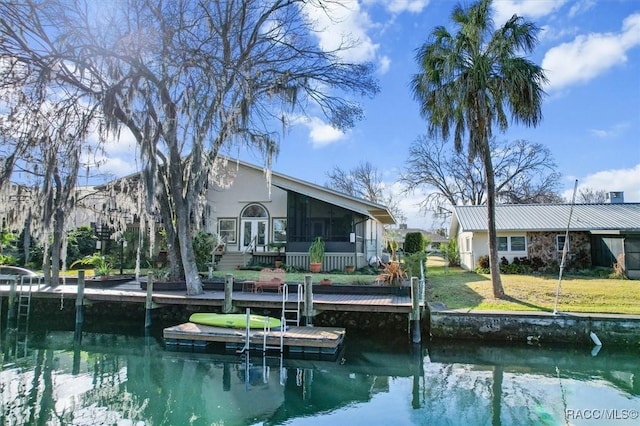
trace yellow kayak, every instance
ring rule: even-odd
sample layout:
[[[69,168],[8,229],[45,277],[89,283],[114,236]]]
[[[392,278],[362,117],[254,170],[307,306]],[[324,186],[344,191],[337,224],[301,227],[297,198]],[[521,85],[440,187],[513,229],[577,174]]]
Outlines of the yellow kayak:
[[[246,328],[247,316],[246,314],[231,314],[209,313],[195,313],[190,316],[189,321],[198,324],[222,327],[231,328]],[[281,326],[281,321],[278,319],[266,316],[256,315],[250,315],[249,324],[249,328],[264,328],[267,321],[270,328],[277,328]]]

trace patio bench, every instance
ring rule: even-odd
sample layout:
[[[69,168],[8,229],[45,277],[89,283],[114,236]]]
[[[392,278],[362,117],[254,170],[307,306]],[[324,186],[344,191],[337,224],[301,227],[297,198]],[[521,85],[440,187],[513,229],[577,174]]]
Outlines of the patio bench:
[[[279,268],[273,269],[265,268],[260,271],[259,279],[253,283],[253,291],[256,292],[260,291],[261,292],[267,289],[276,290],[281,293],[284,282],[285,270]]]

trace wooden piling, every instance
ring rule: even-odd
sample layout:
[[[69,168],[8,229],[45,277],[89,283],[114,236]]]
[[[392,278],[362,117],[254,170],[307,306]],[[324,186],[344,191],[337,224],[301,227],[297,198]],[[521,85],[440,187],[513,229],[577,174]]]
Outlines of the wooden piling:
[[[304,280],[304,309],[303,313],[304,321],[305,325],[309,326],[313,326],[313,317],[315,316],[315,312],[313,298],[313,284],[311,275],[305,275]]]
[[[81,327],[83,323],[83,313],[84,299],[85,277],[85,270],[79,270],[78,273],[77,285],[76,304],[76,327],[80,326]]]
[[[411,277],[411,292],[412,310],[410,315],[411,333],[412,343],[421,343],[421,332],[420,321],[421,317],[420,312],[420,290],[419,279],[416,277]]]
[[[78,273],[77,283],[76,302],[76,311],[75,326],[74,339],[76,342],[80,342],[82,338],[82,331],[84,312],[84,298],[85,276],[85,270],[79,270]]]
[[[14,278],[9,281],[9,293],[7,313],[7,328],[15,328],[16,322],[16,310],[15,306],[16,300],[16,286],[17,278]]]
[[[145,329],[151,328],[151,314],[153,306],[153,273],[149,272],[147,276],[147,288],[145,304]]]
[[[224,291],[224,296],[223,313],[233,313],[233,288],[234,280],[232,274],[225,274]]]

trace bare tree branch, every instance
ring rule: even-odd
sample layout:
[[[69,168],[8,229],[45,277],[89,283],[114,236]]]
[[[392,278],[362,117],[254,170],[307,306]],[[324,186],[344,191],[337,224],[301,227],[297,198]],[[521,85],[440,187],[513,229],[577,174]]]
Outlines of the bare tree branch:
[[[399,207],[399,202],[386,187],[382,179],[382,175],[376,167],[369,162],[363,162],[350,170],[344,170],[338,166],[334,166],[333,170],[326,173],[329,180],[325,185],[340,192],[387,206],[396,218],[401,218],[405,216]]]
[[[406,192],[420,188],[435,189],[420,203],[423,210],[437,213],[443,209],[449,210],[456,205],[481,205],[486,203],[486,186],[484,169],[480,160],[469,161],[468,156],[455,150],[449,143],[439,140],[432,140],[422,135],[410,147],[408,166],[399,180],[405,185]],[[494,160],[497,200],[503,203],[551,203],[564,201],[558,192],[560,181],[560,174],[555,171],[556,165],[549,149],[540,144],[519,140],[512,143],[491,143],[491,155]]]
[[[590,187],[583,187],[578,191],[577,198],[577,203],[605,203],[607,200],[607,192],[604,190],[596,190]]]
[[[347,129],[363,116],[361,107],[349,97],[375,95],[379,88],[372,77],[373,65],[348,62],[342,52],[352,44],[347,41],[333,51],[322,50],[313,36],[312,20],[305,14],[315,7],[329,11],[329,6],[341,2],[330,0],[227,0],[178,0],[159,3],[149,0],[124,0],[111,2],[108,9],[93,1],[27,0],[0,3],[0,60],[22,65],[47,82],[78,93],[77,101],[91,108],[99,108],[104,117],[99,128],[102,138],[117,135],[124,126],[132,133],[139,145],[149,212],[158,209],[163,217],[170,243],[181,264],[173,270],[184,270],[189,295],[202,292],[192,244],[192,229],[202,211],[201,200],[220,151],[236,144],[242,144],[263,151],[267,165],[278,151],[278,138],[273,126],[286,125],[290,113],[323,115],[335,128]]]

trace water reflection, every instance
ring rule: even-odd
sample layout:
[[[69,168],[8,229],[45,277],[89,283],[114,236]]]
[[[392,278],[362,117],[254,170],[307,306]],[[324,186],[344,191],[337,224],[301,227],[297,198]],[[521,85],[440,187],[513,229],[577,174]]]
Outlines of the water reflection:
[[[0,423],[5,425],[62,424],[92,425],[101,424],[187,425],[306,424],[456,424],[615,424],[615,420],[599,422],[575,417],[586,410],[609,409],[613,415],[640,409],[640,366],[637,352],[613,350],[605,346],[595,358],[585,349],[493,346],[455,342],[433,342],[429,347],[416,348],[397,342],[348,337],[346,351],[334,361],[281,359],[254,354],[249,355],[175,352],[165,350],[158,340],[132,335],[85,332],[81,342],[74,338],[74,331],[39,331],[30,336],[30,347],[25,357],[8,360],[11,350],[3,340],[2,354],[5,362],[0,373]],[[628,419],[618,419],[619,424],[631,424]]]

